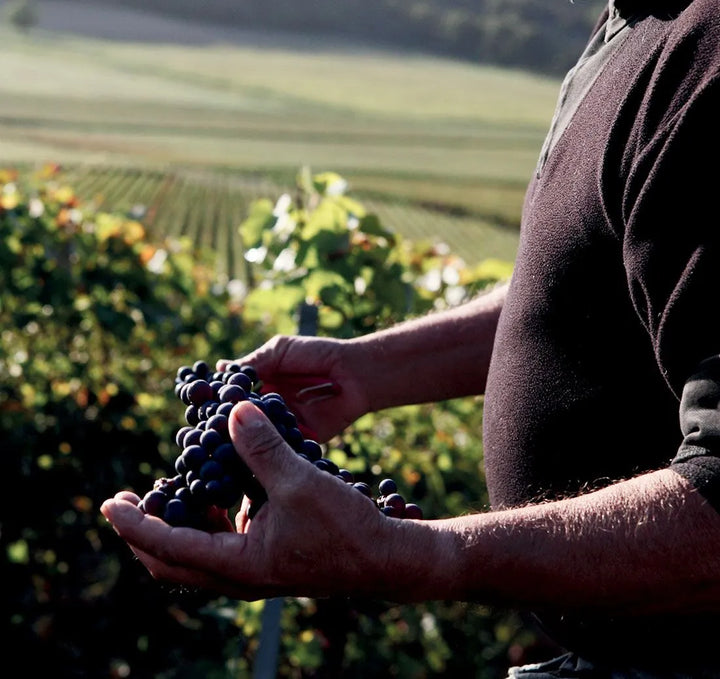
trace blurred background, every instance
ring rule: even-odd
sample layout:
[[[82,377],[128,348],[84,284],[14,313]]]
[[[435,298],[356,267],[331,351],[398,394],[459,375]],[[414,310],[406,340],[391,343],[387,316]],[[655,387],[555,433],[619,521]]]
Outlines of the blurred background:
[[[276,332],[294,330],[300,301],[319,307],[318,334],[353,336],[432,308],[456,304],[511,272],[524,192],[549,123],[562,76],[576,59],[602,7],[602,0],[365,0],[1,0],[0,5],[0,437],[7,488],[0,496],[6,635],[10,656],[24,667],[64,677],[469,677],[499,679],[509,663],[543,658],[554,650],[516,613],[450,602],[410,607],[368,602],[283,601],[281,607],[232,602],[166,588],[150,581],[99,517],[99,503],[122,486],[143,492],[172,468],[181,409],[173,394],[175,370],[182,364],[243,354]],[[328,454],[369,482],[391,474],[431,518],[486,508],[480,434],[483,400],[476,398],[366,417],[329,445]],[[280,217],[295,228],[290,238],[277,234]]]

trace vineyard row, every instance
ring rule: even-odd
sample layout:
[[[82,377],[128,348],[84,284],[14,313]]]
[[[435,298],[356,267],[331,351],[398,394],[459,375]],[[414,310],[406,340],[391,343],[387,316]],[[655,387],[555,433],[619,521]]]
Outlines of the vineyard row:
[[[152,237],[187,237],[198,247],[216,253],[218,274],[230,278],[247,279],[247,272],[238,227],[247,215],[251,203],[258,198],[276,199],[289,187],[282,187],[268,179],[257,175],[230,176],[202,170],[172,170],[90,165],[64,167],[62,179],[72,186],[82,202],[91,202],[106,211],[123,212],[142,221]],[[460,254],[470,265],[487,257],[507,258],[506,253],[511,251],[517,236],[514,232],[468,218],[455,216],[408,204],[398,204],[359,197],[366,208],[375,213],[386,227],[411,240],[444,241],[454,253]]]

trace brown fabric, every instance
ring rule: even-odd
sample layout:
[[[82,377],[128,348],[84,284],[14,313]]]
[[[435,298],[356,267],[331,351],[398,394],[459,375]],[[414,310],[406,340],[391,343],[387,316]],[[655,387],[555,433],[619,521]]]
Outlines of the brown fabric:
[[[649,15],[631,26],[585,94],[526,195],[519,250],[509,296],[501,318],[485,399],[484,449],[488,486],[493,506],[504,507],[586,491],[641,472],[670,466],[684,440],[679,423],[680,399],[685,383],[703,359],[720,354],[720,326],[715,317],[720,297],[720,220],[717,203],[720,183],[720,11],[716,0],[695,0],[674,16],[667,2],[657,6],[647,0]],[[561,619],[551,625],[564,645],[597,653],[673,655],[683,644],[701,648],[704,624],[716,628],[720,620],[687,621],[655,620],[629,622]],[[688,460],[677,459],[675,468],[693,478]],[[707,459],[720,455],[714,446],[703,451]]]

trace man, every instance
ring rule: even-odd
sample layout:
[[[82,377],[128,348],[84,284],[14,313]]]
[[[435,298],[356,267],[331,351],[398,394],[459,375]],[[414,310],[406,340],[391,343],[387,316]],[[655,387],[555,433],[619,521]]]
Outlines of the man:
[[[493,511],[436,521],[397,521],[381,515],[367,500],[294,455],[254,406],[240,402],[233,411],[230,431],[237,450],[267,489],[269,499],[251,522],[241,518],[237,533],[172,529],[136,509],[137,497],[126,492],[105,503],[102,511],[155,577],[211,589],[248,600],[276,596],[364,595],[404,601],[459,599],[530,610],[568,653],[548,663],[509,670],[515,678],[703,679],[720,677],[720,660],[714,646],[720,608],[720,332],[713,316],[720,291],[720,225],[715,214],[720,144],[720,11],[715,0],[624,0],[611,2],[584,54],[564,82],[557,111],[526,198],[519,249],[512,281],[459,308],[405,323],[370,336],[347,341],[302,337],[278,337],[243,359],[288,400],[288,407],[323,441],[364,413],[402,404],[485,393],[484,452]],[[296,399],[298,377],[322,377],[339,385],[339,393],[305,403]]]

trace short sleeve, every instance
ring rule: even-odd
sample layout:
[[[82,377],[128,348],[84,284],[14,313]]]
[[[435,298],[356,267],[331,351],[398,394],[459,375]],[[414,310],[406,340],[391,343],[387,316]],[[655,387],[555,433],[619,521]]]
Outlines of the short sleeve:
[[[680,406],[680,423],[683,439],[676,455],[671,464],[671,468],[690,481],[716,510],[720,512],[720,355],[715,355],[702,361],[697,370],[686,382],[682,394]]]

